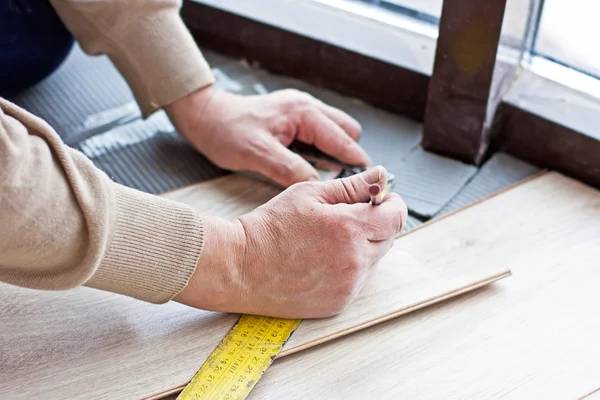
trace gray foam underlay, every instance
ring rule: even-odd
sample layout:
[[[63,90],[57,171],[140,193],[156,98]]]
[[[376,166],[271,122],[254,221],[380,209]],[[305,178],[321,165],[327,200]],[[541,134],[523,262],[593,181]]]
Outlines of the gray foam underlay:
[[[97,56],[93,57],[85,55],[78,45],[75,45],[68,57],[56,71],[43,81],[11,98],[12,101],[48,122],[66,142],[71,142],[75,136],[86,130],[105,123],[107,118],[99,118],[98,113],[104,113],[109,120],[122,118],[123,115],[110,115],[112,110],[127,111],[127,115],[139,114],[139,110],[135,105],[133,95],[127,84],[107,56]],[[123,105],[131,105],[128,109],[124,110]]]
[[[394,190],[403,196],[411,213],[425,219],[430,218],[442,209],[461,189],[477,171],[476,167],[424,151],[419,145],[422,125],[413,121],[372,107],[362,102],[342,96],[330,91],[318,88],[297,80],[273,75],[264,75],[259,78],[266,92],[286,88],[293,88],[308,92],[328,104],[343,110],[360,122],[363,128],[360,144],[372,156],[375,163],[383,165],[396,176]]]
[[[423,224],[423,222],[417,218],[411,215],[409,215],[405,226],[403,231],[407,231],[412,229],[422,224]]]
[[[157,194],[191,184],[225,175],[226,172],[216,167],[200,154],[177,134],[164,112],[159,111],[146,120],[139,120],[113,129],[109,131],[95,136],[80,143],[78,147],[83,153],[93,161],[96,166],[104,171],[116,182],[148,193]]]
[[[307,92],[326,103],[344,111],[354,118],[361,124],[363,131],[359,144],[374,158],[373,162],[383,165],[391,171],[395,169],[402,156],[406,154],[420,142],[421,132],[421,124],[400,116],[377,109],[361,101],[340,95],[331,91],[316,87],[295,79],[270,74],[260,76],[259,80],[266,93],[281,89],[292,88]]]
[[[202,54],[205,59],[208,63],[211,68],[222,66],[226,64],[232,63],[236,62],[236,60],[207,49],[202,49]]]
[[[540,171],[537,167],[522,161],[504,153],[496,153],[481,167],[477,173],[471,180],[437,215],[442,215],[449,212],[483,198],[507,187]]]
[[[225,91],[242,95],[252,95],[257,94],[256,88],[260,83],[257,77],[251,74],[242,78],[236,77],[236,74],[225,68],[215,67],[217,68],[213,68],[213,74],[215,77],[215,82],[214,86]]]
[[[396,178],[394,183],[395,189],[405,200],[411,213],[426,219],[431,217],[441,210],[461,189],[478,170],[475,166],[467,165],[455,160],[443,157],[424,151],[421,147],[417,147],[401,159],[395,172]]]
[[[78,147],[101,169],[119,183],[151,193],[158,193],[203,180],[223,175],[224,171],[215,167],[177,135],[164,114],[158,113],[145,122],[141,120],[138,108],[126,83],[107,57],[89,57],[76,45],[69,57],[58,71],[41,83],[21,94],[12,100],[45,119],[57,130],[67,144]],[[396,190],[406,199],[411,213],[426,217],[433,215],[452,198],[473,172],[474,168],[424,152],[418,148],[421,125],[402,117],[376,109],[366,104],[308,84],[298,80],[271,74],[251,67],[246,63],[230,59],[211,52],[204,52],[215,73],[217,86],[234,93],[249,94],[265,93],[284,88],[296,88],[307,92],[329,104],[345,111],[358,120],[364,128],[360,143],[374,159],[375,163],[382,164],[397,176]]]

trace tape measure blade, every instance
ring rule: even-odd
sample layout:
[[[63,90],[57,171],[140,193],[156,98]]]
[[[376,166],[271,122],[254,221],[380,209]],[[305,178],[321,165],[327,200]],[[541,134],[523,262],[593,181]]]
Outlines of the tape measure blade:
[[[220,343],[190,382],[177,398],[179,400],[198,400],[202,399],[219,400],[238,400],[245,399],[282,349],[291,335],[300,324],[301,320],[290,320],[249,315],[242,315],[238,321]]]

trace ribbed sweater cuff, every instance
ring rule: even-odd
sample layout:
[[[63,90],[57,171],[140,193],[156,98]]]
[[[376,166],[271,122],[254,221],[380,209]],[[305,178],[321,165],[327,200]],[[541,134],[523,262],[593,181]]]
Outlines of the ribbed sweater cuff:
[[[188,206],[172,201],[143,193],[118,185],[116,189],[117,210],[116,217],[116,226],[103,261],[86,286],[121,294],[145,301],[158,304],[168,302],[186,286],[196,267],[203,245],[203,226],[200,217]]]

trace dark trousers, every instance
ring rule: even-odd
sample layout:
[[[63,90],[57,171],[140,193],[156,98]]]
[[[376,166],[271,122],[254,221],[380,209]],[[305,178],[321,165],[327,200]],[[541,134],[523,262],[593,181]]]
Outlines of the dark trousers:
[[[46,0],[0,0],[0,96],[8,97],[42,80],[56,70],[68,55],[74,43],[73,37],[60,20],[50,3]]]

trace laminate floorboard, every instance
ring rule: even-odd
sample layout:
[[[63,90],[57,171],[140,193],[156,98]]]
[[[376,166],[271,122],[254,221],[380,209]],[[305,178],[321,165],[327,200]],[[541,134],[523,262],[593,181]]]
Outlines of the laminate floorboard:
[[[0,398],[21,399],[135,399],[167,393],[188,382],[236,320],[238,316],[197,310],[179,304],[151,305],[125,297],[85,288],[62,292],[44,292],[25,289],[3,284],[0,291]],[[426,233],[429,229],[419,228],[397,240],[396,245],[381,262],[361,293],[348,310],[334,318],[303,321],[282,352],[283,356],[463,293],[510,275],[508,264],[495,263],[487,265],[478,261],[474,253],[468,252],[445,258],[443,246],[437,253],[431,244],[436,242]],[[168,198],[189,204],[202,213],[232,218],[249,211],[273,197],[280,189],[240,175],[232,175],[163,194]]]
[[[600,385],[600,320],[598,316],[600,269],[600,192],[579,182],[555,173],[548,173],[416,231],[401,240],[403,250],[410,253],[421,262],[444,263],[459,262],[463,265],[509,266],[513,274],[510,279],[329,343],[276,361],[250,395],[251,399],[439,399],[597,399]]]

